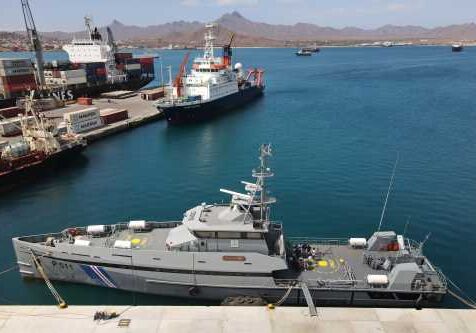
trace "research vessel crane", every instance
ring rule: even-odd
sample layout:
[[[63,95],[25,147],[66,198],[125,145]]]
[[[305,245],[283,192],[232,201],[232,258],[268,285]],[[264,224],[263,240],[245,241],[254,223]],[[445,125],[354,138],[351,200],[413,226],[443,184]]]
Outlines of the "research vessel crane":
[[[33,17],[29,4],[28,0],[21,0],[22,7],[25,24],[29,40],[30,40],[32,51],[35,52],[36,64],[37,76],[38,84],[41,88],[45,88],[44,66],[43,53],[41,42]]]
[[[186,53],[182,62],[180,66],[179,71],[176,77],[174,82],[174,86],[177,90],[177,95],[179,98],[182,94],[183,82],[183,77],[185,73],[186,69],[185,67],[188,62],[188,60],[190,55],[189,51],[188,53]]]

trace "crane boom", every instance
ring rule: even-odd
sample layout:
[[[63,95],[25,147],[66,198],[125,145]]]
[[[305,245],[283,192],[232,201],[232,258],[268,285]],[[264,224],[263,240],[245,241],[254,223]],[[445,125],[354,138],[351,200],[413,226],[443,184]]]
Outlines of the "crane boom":
[[[43,53],[41,42],[38,34],[29,4],[28,0],[21,0],[22,7],[27,34],[31,44],[32,50],[35,54],[36,59],[37,81],[40,88],[45,88],[44,66]]]
[[[191,53],[186,53],[182,62],[180,66],[179,71],[175,79],[174,83],[174,87],[178,88],[177,89],[177,96],[180,97],[182,93],[183,81],[183,77],[185,73],[185,67],[188,62],[188,61],[190,54]]]

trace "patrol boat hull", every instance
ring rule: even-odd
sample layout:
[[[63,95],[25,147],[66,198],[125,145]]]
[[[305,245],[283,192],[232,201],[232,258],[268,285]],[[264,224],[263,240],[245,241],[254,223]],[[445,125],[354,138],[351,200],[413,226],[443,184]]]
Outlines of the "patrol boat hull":
[[[186,104],[173,104],[169,106],[158,106],[158,109],[163,111],[169,124],[176,125],[199,122],[214,118],[236,109],[263,95],[264,87],[252,86],[244,89],[241,89],[235,93],[215,100],[202,102],[199,101]]]
[[[179,263],[184,261],[179,254],[150,251],[139,257],[131,255],[131,250],[114,249],[114,251],[95,252],[93,256],[90,248],[76,248],[69,253],[66,248],[44,246],[44,242],[50,237],[61,237],[61,234],[43,234],[16,238],[12,239],[21,275],[25,278],[42,279],[32,258],[32,252],[36,256],[46,274],[50,280],[84,284],[147,294],[221,302],[231,297],[246,301],[246,297],[259,297],[267,302],[276,303],[291,289],[283,304],[292,305],[306,305],[306,300],[299,282],[290,284],[271,273],[245,272],[228,272],[197,268],[193,269],[178,268]],[[334,286],[318,285],[317,280],[315,285],[308,285],[314,304],[322,306],[401,307],[436,307],[447,291],[423,290],[414,291],[406,290],[393,290],[361,288],[349,288],[345,286]],[[197,263],[205,261],[198,259]]]

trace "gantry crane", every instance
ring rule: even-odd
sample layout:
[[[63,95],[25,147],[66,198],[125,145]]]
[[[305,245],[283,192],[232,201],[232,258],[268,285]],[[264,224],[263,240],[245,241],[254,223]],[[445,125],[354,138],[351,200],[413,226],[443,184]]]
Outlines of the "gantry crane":
[[[44,66],[43,53],[41,43],[35,24],[29,4],[28,0],[21,0],[21,3],[28,37],[30,41],[33,53],[34,51],[35,53],[36,60],[37,80],[38,85],[41,89],[45,88]]]

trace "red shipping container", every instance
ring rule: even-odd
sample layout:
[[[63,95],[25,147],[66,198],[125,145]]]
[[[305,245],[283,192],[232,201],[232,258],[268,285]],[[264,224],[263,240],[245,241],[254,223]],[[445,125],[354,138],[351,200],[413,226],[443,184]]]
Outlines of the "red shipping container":
[[[103,123],[105,125],[111,124],[122,120],[128,119],[128,111],[126,110],[116,110],[118,111],[113,111],[102,113],[100,116]]]
[[[96,71],[96,76],[106,76],[106,69],[104,68],[97,68]]]
[[[139,58],[140,64],[153,64],[153,58],[151,57],[147,57],[149,58]]]
[[[0,109],[0,115],[5,118],[9,118],[16,117],[18,114],[23,113],[21,109],[18,107],[10,107],[8,108]]]
[[[3,81],[4,85],[7,84],[25,84],[36,83],[35,76],[34,74],[27,74],[23,75],[7,76],[3,77]]]
[[[80,105],[90,105],[94,104],[92,102],[92,98],[84,97],[80,97],[77,99],[77,103]]]

